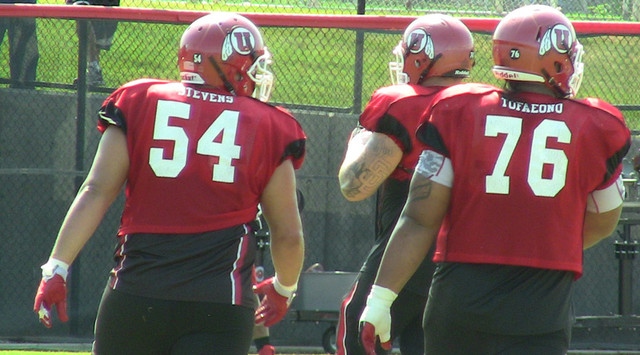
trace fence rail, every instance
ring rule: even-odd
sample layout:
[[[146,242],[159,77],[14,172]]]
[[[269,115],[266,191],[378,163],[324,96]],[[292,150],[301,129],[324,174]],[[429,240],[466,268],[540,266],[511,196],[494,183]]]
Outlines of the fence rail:
[[[0,17],[16,17],[70,19],[108,19],[124,21],[188,24],[211,11],[170,10],[160,9],[119,7],[85,6],[70,7],[66,5],[8,4],[0,4]],[[324,15],[312,14],[267,13],[241,12],[257,25],[263,27],[329,28],[398,31],[402,31],[417,16],[381,15],[351,15],[329,14]],[[579,35],[640,35],[640,22],[604,21],[571,21]],[[500,19],[494,18],[459,17],[472,32],[481,32],[492,33]]]

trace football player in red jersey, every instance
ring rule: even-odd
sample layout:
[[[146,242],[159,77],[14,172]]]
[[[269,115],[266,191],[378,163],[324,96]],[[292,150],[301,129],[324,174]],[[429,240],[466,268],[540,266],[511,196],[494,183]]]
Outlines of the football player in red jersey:
[[[389,237],[405,203],[413,170],[423,146],[415,137],[419,115],[441,90],[448,86],[460,83],[468,77],[474,63],[474,44],[472,36],[467,27],[459,20],[447,15],[433,14],[416,18],[405,30],[402,39],[393,51],[396,61],[390,63],[392,85],[376,90],[359,119],[359,125],[350,138],[347,151],[339,173],[339,180],[342,192],[349,201],[361,200],[377,192],[376,234],[374,243],[351,290],[345,297],[341,306],[337,332],[337,354],[364,354],[364,349],[358,339],[359,318],[364,306]],[[426,258],[399,295],[399,300],[392,308],[392,334],[398,339],[401,352],[406,355],[423,354],[422,312],[426,302],[434,265],[430,258]],[[387,353],[379,345],[377,353]]]
[[[421,154],[412,179],[408,199],[388,245],[361,319],[363,340],[371,355],[376,337],[389,339],[389,308],[406,282],[435,242],[434,260],[437,264],[424,316],[425,350],[427,354],[565,354],[569,346],[573,315],[571,299],[575,280],[582,275],[582,250],[609,236],[615,230],[622,206],[621,163],[629,148],[630,133],[620,112],[612,106],[596,98],[574,99],[582,77],[582,49],[571,23],[560,11],[547,6],[531,5],[514,10],[501,20],[493,35],[494,74],[506,81],[505,89],[483,84],[462,84],[443,90],[424,114],[417,136],[427,147]]]
[[[66,320],[65,281],[67,269],[96,228],[108,207],[126,182],[126,200],[118,234],[119,246],[115,254],[116,264],[112,270],[97,315],[93,352],[99,354],[245,354],[249,351],[254,322],[272,325],[284,316],[296,287],[303,261],[304,247],[300,217],[297,206],[295,170],[301,166],[305,153],[305,134],[296,120],[284,110],[267,104],[272,84],[272,75],[268,68],[271,59],[258,28],[245,17],[231,13],[212,13],[193,22],[182,35],[179,52],[180,82],[149,79],[141,79],[123,85],[106,99],[99,113],[98,127],[102,136],[93,165],[63,223],[49,260],[43,267],[43,278],[33,307],[44,324],[51,327],[52,306],[56,306],[61,320]],[[257,244],[248,224],[256,217],[258,203],[269,226],[275,276],[257,285],[255,292],[264,296],[258,307],[251,282]]]

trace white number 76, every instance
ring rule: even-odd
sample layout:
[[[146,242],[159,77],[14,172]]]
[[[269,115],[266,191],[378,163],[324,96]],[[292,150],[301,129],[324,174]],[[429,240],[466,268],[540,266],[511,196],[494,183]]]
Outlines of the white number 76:
[[[565,122],[545,119],[534,130],[530,152],[527,181],[533,192],[536,196],[553,197],[565,186],[568,161],[567,157],[563,150],[546,148],[547,139],[551,137],[556,138],[558,142],[567,144],[571,142],[571,133]],[[485,192],[495,194],[509,194],[510,184],[510,177],[505,174],[522,132],[522,119],[517,117],[488,115],[486,121],[485,136],[492,137],[497,137],[499,133],[506,134],[505,141],[495,163],[492,173],[486,176],[485,183]],[[544,164],[552,165],[552,178],[543,178],[543,168]]]

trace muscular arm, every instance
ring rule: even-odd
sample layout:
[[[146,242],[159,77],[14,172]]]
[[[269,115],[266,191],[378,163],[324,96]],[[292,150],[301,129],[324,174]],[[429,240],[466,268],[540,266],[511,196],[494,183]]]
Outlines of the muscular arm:
[[[405,284],[425,258],[436,237],[449,205],[451,189],[447,186],[436,183],[424,177],[418,173],[414,173],[411,183],[408,199],[400,218],[393,231],[390,241],[386,248],[376,279],[376,284],[399,293]]]
[[[617,226],[622,210],[622,204],[619,207],[610,211],[602,213],[595,213],[586,211],[583,230],[583,249],[587,249],[595,245],[605,238],[611,236]]]
[[[102,135],[93,163],[88,175],[69,209],[60,229],[56,242],[52,251],[51,257],[71,264],[77,255],[96,230],[109,207],[114,201],[126,180],[129,167],[129,161],[126,137],[122,130],[114,126],[110,126]]]
[[[584,220],[583,229],[583,249],[589,248],[611,235],[617,226],[623,207],[624,185],[621,175],[612,184],[604,188],[596,190],[589,194]]]
[[[371,196],[393,171],[400,162],[403,154],[399,146],[390,138],[387,135],[364,130],[358,132],[354,131],[349,141],[346,153],[338,175],[341,191],[347,200],[352,201],[359,201]]]
[[[304,256],[304,245],[302,225],[297,205],[296,183],[293,165],[290,160],[286,160],[275,170],[261,197],[261,204],[262,212],[269,227],[271,240],[271,253],[274,266],[279,281],[285,286],[291,286],[297,283],[302,267]]]

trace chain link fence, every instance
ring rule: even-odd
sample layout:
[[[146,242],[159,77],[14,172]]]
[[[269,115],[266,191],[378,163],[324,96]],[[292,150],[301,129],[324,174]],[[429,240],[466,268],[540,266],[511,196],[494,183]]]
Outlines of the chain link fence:
[[[37,15],[38,67],[33,89],[14,88],[9,65],[0,66],[0,219],[7,247],[0,255],[0,272],[4,284],[0,293],[0,337],[12,339],[90,338],[98,302],[112,261],[111,256],[123,201],[122,197],[115,202],[100,227],[74,265],[70,280],[70,322],[47,330],[40,326],[30,308],[40,277],[40,266],[46,259],[63,217],[90,165],[99,139],[94,114],[108,93],[128,81],[142,77],[177,80],[177,50],[180,37],[190,20],[160,21],[143,17],[133,20],[119,20],[111,49],[99,52],[104,85],[86,83],[87,20],[74,20],[71,11],[62,19]],[[297,172],[298,186],[306,199],[303,214],[307,254],[304,268],[320,262],[326,271],[357,271],[371,246],[374,230],[374,198],[351,204],[341,196],[336,178],[348,136],[374,89],[389,84],[388,64],[392,49],[400,39],[401,28],[355,29],[347,24],[342,28],[322,28],[322,17],[310,17],[308,27],[291,26],[287,24],[262,26],[264,38],[274,57],[275,84],[272,101],[291,109],[309,136],[305,165]],[[638,241],[638,229],[631,222],[626,230],[623,223],[613,237],[585,252],[585,276],[578,281],[575,305],[577,316],[623,319],[614,326],[586,322],[578,326],[576,345],[599,341],[592,329],[612,330],[600,340],[604,347],[639,346],[637,337],[624,332],[639,324],[632,315],[640,314],[640,288],[629,280],[640,280],[640,267],[634,264],[633,253],[621,254],[620,243]],[[171,1],[123,0],[120,6],[169,10],[233,11],[251,14],[259,13],[414,16],[431,12],[443,12],[462,17],[497,17],[528,2],[511,0],[430,1],[422,0],[331,0]],[[640,91],[637,82],[640,72],[640,30],[635,34],[578,35],[585,48],[585,77],[579,96],[599,96],[621,108],[635,134],[640,127]],[[561,7],[575,21],[638,21],[638,1],[555,0],[538,2]],[[271,329],[276,345],[320,345],[320,338],[332,322],[302,322],[289,318]],[[477,54],[471,80],[501,85],[491,74],[491,28],[473,30]],[[628,166],[639,146],[635,142],[627,161],[626,177],[631,181],[637,177]],[[10,63],[7,38],[0,49],[0,61]],[[638,209],[629,208],[623,216],[634,222],[638,217]],[[274,272],[268,254],[265,259],[267,276]],[[631,191],[638,191],[634,183],[628,184]],[[636,193],[627,202],[637,202]]]

